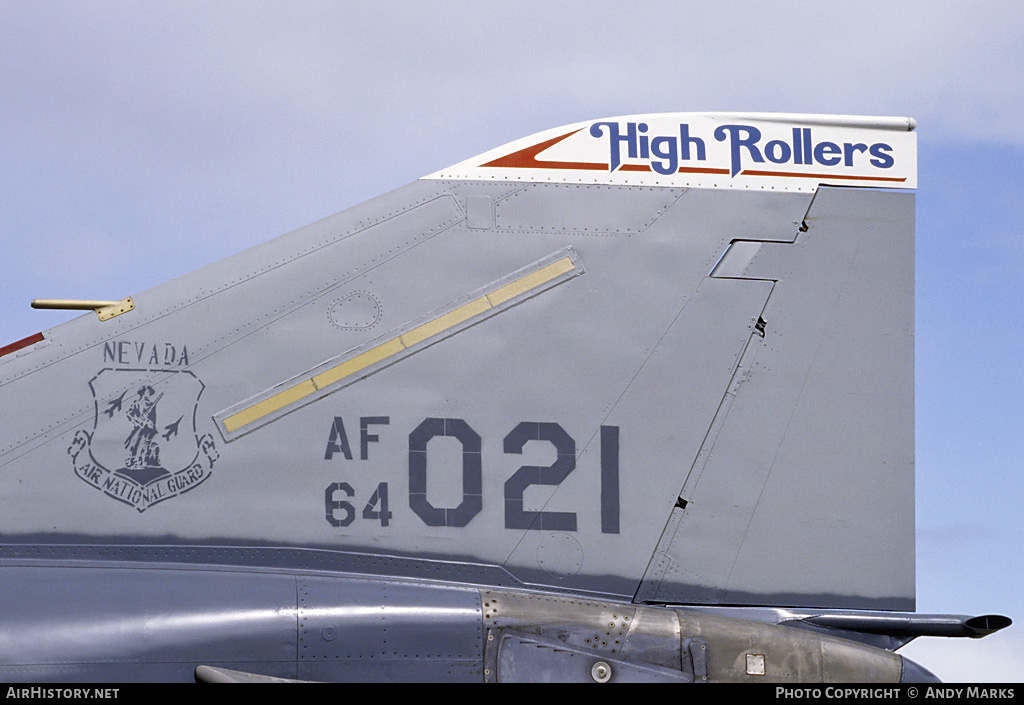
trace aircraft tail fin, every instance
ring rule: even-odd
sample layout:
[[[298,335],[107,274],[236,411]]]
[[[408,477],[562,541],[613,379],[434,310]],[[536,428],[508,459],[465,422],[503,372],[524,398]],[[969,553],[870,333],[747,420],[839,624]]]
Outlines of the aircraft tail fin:
[[[352,571],[581,592],[643,602],[912,609],[914,600],[913,327],[915,136],[907,119],[681,113],[613,118],[562,127],[505,145],[317,223],[131,298],[134,309],[103,321],[87,313],[0,359],[0,394],[9,413],[0,429],[0,492],[5,556],[30,556],[42,544],[48,555],[133,559],[143,553],[168,559]]]

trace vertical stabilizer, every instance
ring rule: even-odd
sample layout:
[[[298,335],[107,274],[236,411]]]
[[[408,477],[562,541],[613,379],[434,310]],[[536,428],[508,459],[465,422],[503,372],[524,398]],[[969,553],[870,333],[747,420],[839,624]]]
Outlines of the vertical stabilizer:
[[[907,119],[682,113],[612,118],[570,125],[519,140],[131,298],[134,308],[104,321],[89,312],[0,357],[0,531],[2,556],[223,564],[449,580],[495,587],[536,588],[643,602],[906,609],[914,604],[913,323],[915,136]]]

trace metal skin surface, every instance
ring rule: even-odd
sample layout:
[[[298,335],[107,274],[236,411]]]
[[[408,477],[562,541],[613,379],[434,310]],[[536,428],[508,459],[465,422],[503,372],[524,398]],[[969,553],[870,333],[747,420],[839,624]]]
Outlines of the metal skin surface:
[[[520,140],[133,297],[113,315],[86,315],[0,350],[0,674],[4,680],[561,680],[701,682],[739,680],[897,680],[928,675],[890,652],[920,634],[945,632],[943,618],[885,621],[883,611],[914,610],[913,306],[915,139],[906,120],[824,117],[671,114],[594,121]],[[979,624],[987,632],[1009,622],[993,615]]]
[[[512,682],[594,682],[594,666],[607,665],[609,682],[900,682],[904,660],[888,651],[798,629],[676,609],[434,583],[234,570],[85,564],[50,568],[27,564],[0,569],[5,587],[5,620],[0,632],[0,676],[6,681],[130,682],[203,680],[233,682],[321,681]],[[764,657],[766,674],[747,674],[747,653]]]
[[[0,520],[8,546],[131,545],[295,547],[498,566],[517,584],[556,587],[651,601],[912,609],[913,537],[912,504],[912,308],[894,295],[913,273],[908,236],[887,243],[912,227],[912,194],[824,188],[810,195],[549,184],[507,185],[424,181],[136,297],[136,310],[101,324],[87,315],[46,333],[48,345],[0,365],[3,398],[35,400],[4,423],[0,491],[9,506]],[[314,390],[310,379],[434,319],[567,251],[579,275],[499,305],[434,343],[429,339],[333,385]],[[169,476],[148,485],[123,479],[135,425],[128,410],[157,402],[152,433]],[[379,301],[379,321],[363,328],[339,328],[330,314],[360,291]],[[221,421],[304,383],[311,393],[228,433]],[[738,238],[762,244],[745,277],[708,276]],[[460,203],[481,191],[495,201],[494,229],[465,228]],[[505,486],[520,469],[552,467],[560,447],[572,453],[561,481],[536,475]],[[392,520],[364,520],[360,511],[386,482]],[[507,504],[519,496],[547,525]],[[522,435],[530,423],[544,424],[545,439]],[[442,430],[429,419],[453,419],[460,429]],[[439,506],[459,515],[423,519]],[[843,277],[825,265],[840,256]],[[54,513],[52,501],[74,496]],[[850,222],[851,212],[877,214]],[[606,208],[590,209],[595,193]]]

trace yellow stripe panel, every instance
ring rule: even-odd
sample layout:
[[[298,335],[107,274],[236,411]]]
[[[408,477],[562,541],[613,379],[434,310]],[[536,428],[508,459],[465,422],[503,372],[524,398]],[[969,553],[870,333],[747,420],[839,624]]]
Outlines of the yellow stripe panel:
[[[574,266],[572,260],[567,256],[553,263],[522,277],[487,294],[486,297],[492,306],[497,306],[529,290],[541,285],[562,274],[572,270]]]
[[[373,348],[350,359],[313,377],[312,380],[317,388],[322,388],[364,369],[376,363],[399,352],[405,348],[400,338],[395,338]]]
[[[224,419],[224,426],[227,431],[231,432],[295,402],[315,392],[316,388],[312,380],[306,380],[291,387]]]
[[[480,297],[448,313],[438,317],[399,336],[406,347],[410,347],[426,339],[434,336],[466,320],[482,313],[491,308],[486,297]]]
[[[570,257],[566,257],[522,277],[493,291],[337,365],[230,416],[223,420],[224,427],[230,433],[302,399],[318,390],[359,372],[370,366],[434,336],[574,269],[574,265]]]

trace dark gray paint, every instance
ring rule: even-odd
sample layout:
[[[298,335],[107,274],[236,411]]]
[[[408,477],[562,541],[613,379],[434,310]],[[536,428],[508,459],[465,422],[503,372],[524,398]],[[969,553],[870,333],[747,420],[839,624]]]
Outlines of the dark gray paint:
[[[132,681],[190,679],[197,661],[285,677],[295,677],[295,578],[290,576],[219,571],[138,569],[109,567],[42,567],[34,566],[0,567],[4,617],[0,630],[0,676],[5,680]]]
[[[4,536],[82,534],[85,543],[202,544],[212,535],[230,546],[333,546],[346,553],[377,553],[498,566],[527,584],[653,600],[785,604],[827,600],[842,607],[908,607],[913,599],[912,472],[912,321],[903,291],[912,289],[912,194],[821,188],[808,215],[810,195],[655,188],[422,181],[135,297],[137,310],[102,324],[85,316],[46,333],[54,344],[3,365],[0,391],[5,399],[34,399],[0,430],[0,497],[6,502],[0,525]],[[213,433],[213,416],[350,350],[356,350],[569,246],[584,272],[351,384],[218,445],[219,458],[205,483],[134,517],[73,475],[67,452],[76,429],[91,428],[95,405],[87,383],[103,365],[104,341],[169,342],[189,350],[190,370],[205,386],[197,413],[197,433]],[[504,483],[523,463],[543,467],[553,460],[504,454],[500,441],[523,420],[559,424],[576,443],[576,468],[556,486],[527,486],[523,511],[576,515],[581,567],[570,575],[551,575],[539,562],[549,531],[505,528]],[[427,418],[459,419],[481,439],[480,506],[466,506],[464,463],[431,442],[426,494],[415,492],[418,505],[454,511],[429,527],[409,507],[409,435]],[[343,532],[324,521],[324,489],[336,481],[353,486],[356,515],[380,482],[388,482],[393,521],[386,528],[358,516]],[[358,418],[388,416],[366,460],[324,456],[336,416],[354,433]],[[602,478],[601,426],[619,428],[619,534],[602,531],[602,517],[614,515]],[[380,301],[380,322],[369,329],[340,329],[330,321],[331,305],[359,290]],[[708,277],[736,238],[765,240],[738,278]],[[498,215],[492,229],[469,229],[462,209],[471,195],[490,198]],[[664,533],[681,493],[689,502],[678,540]],[[663,573],[642,578],[655,555],[669,562]],[[765,338],[754,325],[768,319]]]
[[[298,645],[299,677],[308,680],[387,680],[440,681],[463,680],[458,675],[480,680],[483,648],[479,592],[472,589],[408,583],[311,577],[298,579]]]

